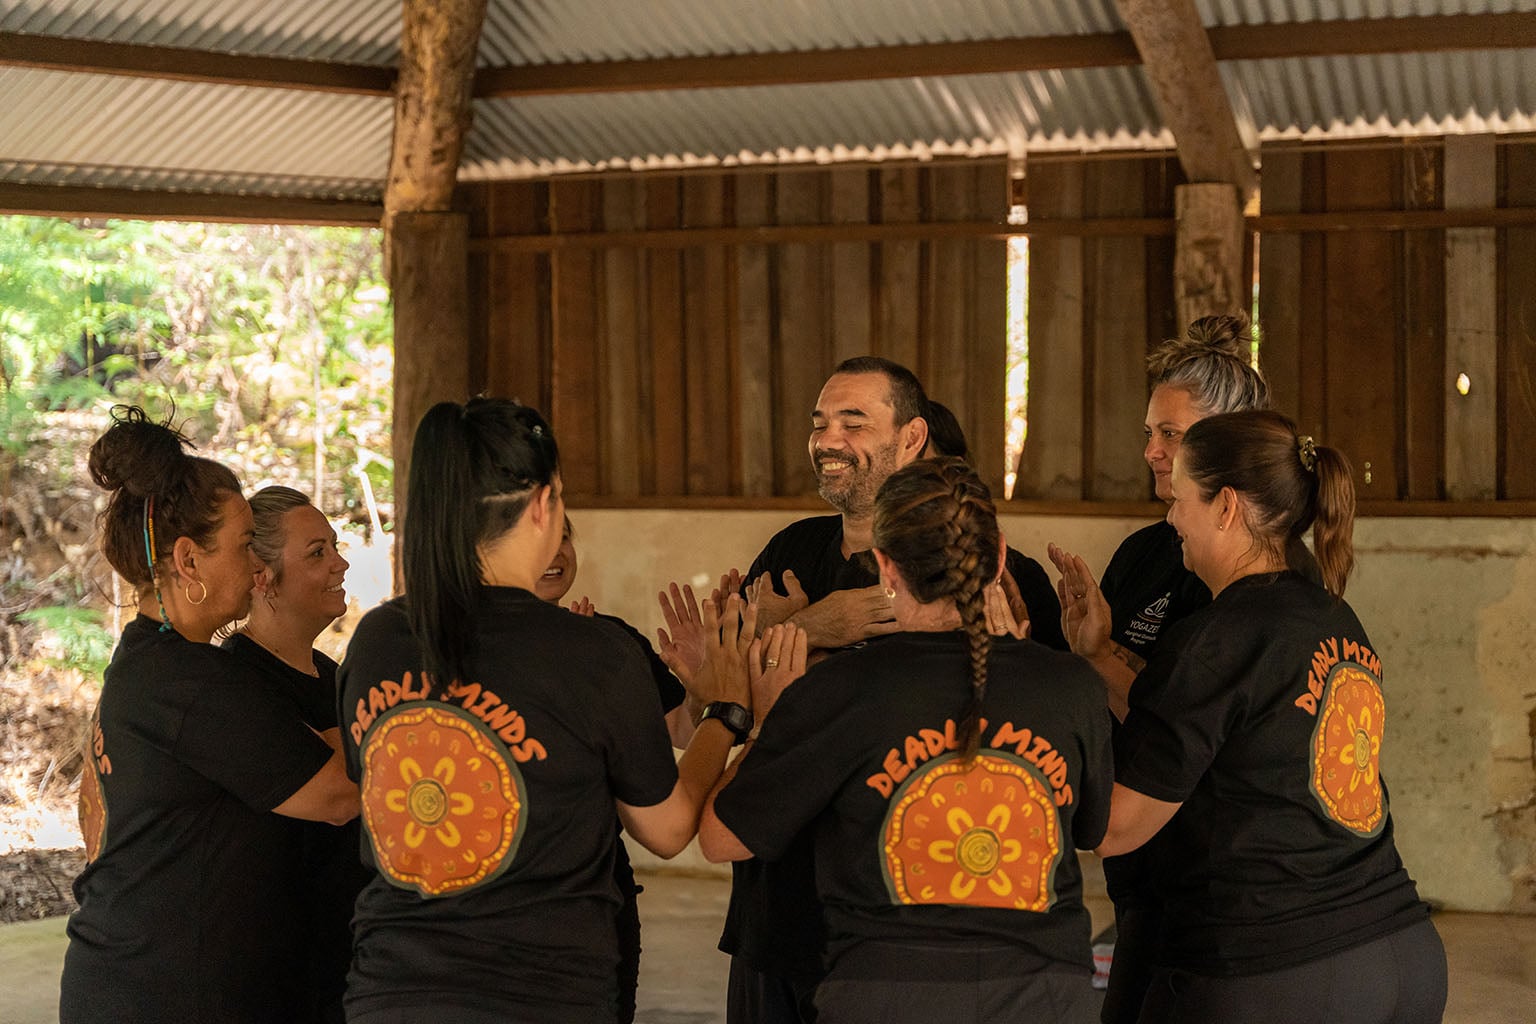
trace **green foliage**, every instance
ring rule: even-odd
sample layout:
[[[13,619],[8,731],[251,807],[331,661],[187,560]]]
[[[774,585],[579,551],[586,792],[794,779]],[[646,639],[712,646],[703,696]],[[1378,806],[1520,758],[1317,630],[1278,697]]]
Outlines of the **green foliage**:
[[[99,679],[111,656],[115,639],[104,626],[102,613],[90,608],[66,606],[47,606],[26,611],[17,616],[19,621],[38,627],[42,633],[42,641],[38,646],[46,663],[54,667],[77,669],[87,676]]]

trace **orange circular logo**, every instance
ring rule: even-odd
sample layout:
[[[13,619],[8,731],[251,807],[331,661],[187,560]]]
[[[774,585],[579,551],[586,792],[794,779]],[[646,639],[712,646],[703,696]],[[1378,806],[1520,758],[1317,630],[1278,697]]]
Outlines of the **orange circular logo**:
[[[1328,818],[1364,838],[1377,834],[1383,826],[1386,814],[1384,794],[1379,772],[1380,753],[1384,729],[1384,702],[1378,680],[1355,663],[1340,663],[1329,676],[1312,738],[1311,791]]]
[[[499,742],[484,732],[477,721],[459,714],[453,706],[405,706],[379,719],[370,730],[362,753],[362,812],[379,871],[397,885],[414,888],[426,897],[461,892],[499,875],[514,857],[525,824],[523,786],[519,770]]]
[[[1062,855],[1059,820],[1049,784],[1030,764],[998,751],[990,751],[967,762],[952,754],[935,760],[906,781],[893,797],[884,828],[883,863],[888,892],[896,903],[961,905],[1044,912],[1054,904],[1054,871]]]

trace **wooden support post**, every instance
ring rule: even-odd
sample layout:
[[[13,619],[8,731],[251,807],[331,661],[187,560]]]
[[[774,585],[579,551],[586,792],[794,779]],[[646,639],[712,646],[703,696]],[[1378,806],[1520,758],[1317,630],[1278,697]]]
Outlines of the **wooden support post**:
[[[394,304],[395,379],[392,441],[397,524],[404,520],[409,474],[409,456],[416,423],[432,404],[442,400],[466,401],[471,377],[468,314],[468,218],[450,212],[457,171],[469,122],[476,52],[488,0],[404,0],[391,158],[384,198],[387,267]],[[401,585],[397,558],[395,583]]]
[[[469,397],[469,350],[467,260],[467,216],[454,213],[401,213],[395,217],[390,254],[390,278],[393,297],[395,361],[394,372],[393,448],[397,517],[406,491],[411,444],[416,425],[430,407],[441,400],[464,401]]]
[[[1116,0],[1116,6],[1142,55],[1145,70],[1164,122],[1177,140],[1178,156],[1188,178],[1194,182],[1229,182],[1237,187],[1244,201],[1258,189],[1256,175],[1240,133],[1216,63],[1214,52],[1193,0]]]
[[[1201,183],[1178,186],[1175,191],[1176,241],[1174,292],[1179,329],[1201,316],[1238,313],[1247,310],[1250,304],[1243,292],[1242,272],[1244,219],[1236,188],[1230,184]]]
[[[1446,332],[1445,480],[1447,497],[1454,501],[1490,500],[1497,496],[1497,443],[1498,295],[1496,231],[1492,228],[1455,228],[1446,230],[1445,282]],[[1447,137],[1445,145],[1445,205],[1447,209],[1490,208],[1496,203],[1496,151],[1493,136]]]

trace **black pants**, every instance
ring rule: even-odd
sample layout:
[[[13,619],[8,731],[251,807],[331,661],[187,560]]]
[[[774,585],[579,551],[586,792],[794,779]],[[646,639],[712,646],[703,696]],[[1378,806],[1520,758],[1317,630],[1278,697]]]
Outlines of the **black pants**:
[[[935,943],[865,943],[842,955],[818,989],[815,997],[818,1024],[988,1024],[995,1022],[1050,1022],[1054,1024],[1094,1024],[1097,999],[1091,985],[1091,970],[1041,958],[1019,947],[1003,945],[960,947]]]
[[[1180,970],[1161,970],[1155,974],[1139,1019],[1140,1024],[1348,1024],[1440,1024],[1447,999],[1447,967],[1443,945],[1433,925],[1427,920],[1379,939],[1299,966],[1257,975],[1212,978]]]
[[[1115,903],[1116,935],[1108,985],[1100,1017],[1101,1024],[1136,1024],[1154,972],[1153,963],[1157,953],[1162,914],[1160,905],[1146,905],[1128,901]]]
[[[815,1024],[817,1017],[813,1001],[817,988],[816,981],[790,979],[761,972],[740,957],[732,956],[728,979],[726,1024]]]

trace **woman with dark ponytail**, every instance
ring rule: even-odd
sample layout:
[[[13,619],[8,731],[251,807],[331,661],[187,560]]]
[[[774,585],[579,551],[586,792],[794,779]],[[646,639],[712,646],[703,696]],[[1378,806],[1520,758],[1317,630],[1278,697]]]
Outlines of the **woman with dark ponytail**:
[[[247,614],[258,564],[252,554],[252,512],[232,471],[217,463],[186,454],[187,438],[134,407],[117,407],[110,427],[90,450],[92,479],[111,494],[100,523],[104,556],[137,595],[137,617],[128,623],[107,669],[87,748],[81,790],[81,820],[89,863],[74,885],[79,908],[70,918],[59,1015],[64,1024],[184,1021],[273,1024],[301,1019],[306,996],[288,966],[292,924],[286,911],[297,859],[283,817],[343,823],[357,815],[357,793],[344,774],[340,753],[307,726],[293,705],[235,657],[209,643],[215,630]]]
[[[802,828],[815,828],[817,888],[826,911],[830,972],[815,996],[819,1024],[858,1022],[1040,1020],[1092,1022],[1088,918],[1074,849],[1097,846],[1107,820],[1110,756],[1102,683],[1083,660],[1028,641],[988,634],[985,589],[998,578],[1003,548],[991,495],[972,469],[956,457],[914,463],[894,473],[878,491],[873,548],[900,633],[822,660],[785,691],[804,668],[804,637],[792,626],[764,634],[764,665],[750,664],[759,710],[774,709],[707,809],[699,839],[710,860],[773,859]]]
[[[540,599],[535,590],[561,543],[564,514],[556,441],[540,414],[513,401],[477,397],[466,404],[440,403],[426,413],[414,438],[402,540],[405,595],[373,610],[361,620],[339,672],[341,724],[349,771],[361,783],[366,858],[377,873],[355,905],[353,963],[346,1000],[347,1020],[372,1024],[531,1021],[612,1024],[617,1013],[619,951],[614,924],[621,897],[614,880],[615,809],[629,835],[663,858],[676,855],[695,835],[699,813],[736,737],[751,728],[746,668],[714,659],[693,682],[709,701],[687,752],[675,763],[656,690],[640,650],[612,623],[572,614]],[[743,626],[739,600],[729,602],[724,632],[736,641]]]
[[[1190,427],[1174,462],[1168,521],[1180,536],[1185,563],[1214,594],[1213,604],[1176,624],[1129,690],[1129,708],[1119,739],[1111,821],[1100,853],[1121,854],[1158,833],[1157,884],[1164,897],[1162,937],[1141,1023],[1254,1024],[1271,1021],[1348,1020],[1355,1024],[1427,1024],[1441,1020],[1447,994],[1444,950],[1395,848],[1386,787],[1379,773],[1385,714],[1381,660],[1343,595],[1353,561],[1354,487],[1345,456],[1297,433],[1294,424],[1276,412],[1246,412],[1209,417]],[[1310,529],[1322,585],[1301,571],[1314,568],[1301,542]]]

